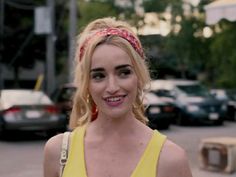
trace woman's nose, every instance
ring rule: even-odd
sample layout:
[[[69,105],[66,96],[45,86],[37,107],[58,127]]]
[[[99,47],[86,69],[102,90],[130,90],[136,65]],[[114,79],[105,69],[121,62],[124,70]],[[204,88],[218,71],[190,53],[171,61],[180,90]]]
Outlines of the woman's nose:
[[[108,78],[107,88],[107,92],[109,92],[109,94],[113,94],[117,92],[119,89],[119,84],[114,76]]]

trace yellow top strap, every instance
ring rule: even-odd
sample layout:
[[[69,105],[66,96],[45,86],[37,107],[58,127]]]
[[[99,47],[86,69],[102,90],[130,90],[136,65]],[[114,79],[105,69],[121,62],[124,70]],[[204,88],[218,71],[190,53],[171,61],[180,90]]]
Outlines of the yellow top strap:
[[[155,130],[151,139],[149,143],[146,148],[146,149],[141,158],[138,164],[132,174],[131,177],[142,177],[146,176],[151,177],[156,177],[157,171],[157,167],[158,161],[162,147],[166,139],[166,136],[162,134]]]
[[[60,164],[60,177],[62,177],[62,175],[66,162],[68,157],[69,141],[70,132],[65,132],[63,135],[62,145],[61,149]]]
[[[79,127],[74,130],[71,134],[71,141],[68,159],[63,173],[63,177],[87,177],[85,164],[84,153],[84,137],[86,126],[82,126],[84,127]]]

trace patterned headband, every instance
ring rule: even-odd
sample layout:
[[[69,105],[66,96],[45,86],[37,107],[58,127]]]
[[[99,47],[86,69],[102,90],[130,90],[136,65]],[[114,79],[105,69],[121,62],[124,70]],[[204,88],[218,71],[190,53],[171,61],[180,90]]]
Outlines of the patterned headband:
[[[83,57],[85,49],[91,39],[95,36],[112,36],[110,35],[118,36],[128,41],[139,55],[143,58],[144,58],[144,53],[141,46],[139,42],[135,37],[133,34],[128,31],[124,29],[114,28],[105,28],[95,33],[91,36],[85,40],[85,41],[81,47],[80,50],[80,54],[79,58],[80,62],[82,57]]]

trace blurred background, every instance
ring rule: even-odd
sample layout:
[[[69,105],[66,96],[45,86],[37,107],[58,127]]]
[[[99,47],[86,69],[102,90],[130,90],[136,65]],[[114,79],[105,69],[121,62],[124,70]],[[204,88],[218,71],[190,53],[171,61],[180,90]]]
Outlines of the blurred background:
[[[0,46],[0,88],[34,88],[38,80],[42,80],[40,87],[48,93],[52,93],[54,89],[61,84],[72,80],[71,75],[73,71],[73,54],[76,38],[79,33],[88,22],[99,17],[112,16],[129,22],[140,37],[150,64],[153,79],[159,78],[183,78],[200,80],[210,87],[227,89],[236,87],[236,54],[235,45],[236,35],[235,30],[236,22],[223,19],[213,24],[206,24],[206,11],[203,7],[214,1],[210,0],[167,0],[163,1],[151,0],[39,0],[35,1],[31,0],[0,0],[0,33],[1,37]]]
[[[185,148],[190,158],[190,164],[194,176],[205,177],[211,177],[236,176],[236,143],[235,135],[236,121],[236,0],[36,0],[0,0],[0,153],[3,158],[0,163],[0,173],[2,177],[42,176],[42,169],[43,147],[47,139],[56,134],[68,130],[68,122],[71,109],[73,95],[77,87],[73,83],[74,56],[77,36],[89,22],[97,18],[111,16],[128,22],[139,36],[145,51],[151,72],[152,84],[145,97],[144,102],[150,127],[161,131],[178,144]],[[12,161],[8,156],[13,156],[18,160]],[[216,139],[207,139],[206,138],[216,137]],[[235,159],[231,161],[227,159]]]

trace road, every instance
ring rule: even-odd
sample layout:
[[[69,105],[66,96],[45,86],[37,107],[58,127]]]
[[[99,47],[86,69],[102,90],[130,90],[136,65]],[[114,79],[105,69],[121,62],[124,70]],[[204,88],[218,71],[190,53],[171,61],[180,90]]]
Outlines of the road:
[[[201,142],[201,140],[205,138],[216,137],[235,137],[236,139],[236,123],[234,122],[226,122],[225,121],[224,126],[213,126],[207,127],[209,126],[201,127],[187,127],[171,126],[169,130],[162,131],[162,133],[166,134],[169,138],[170,139],[181,146],[185,149],[188,155],[192,172],[194,177],[236,177],[236,172],[232,174],[227,174],[216,172],[212,172],[201,170],[199,167],[199,146]]]
[[[43,148],[45,143],[47,139],[43,136],[25,134],[21,134],[17,133],[12,135],[14,137],[6,140],[0,140],[0,177],[41,177],[43,176],[42,170],[43,152]],[[185,148],[188,155],[192,171],[194,177],[236,177],[236,172],[230,175],[222,173],[204,171],[199,168],[198,153],[198,149],[201,139],[208,137],[231,136],[236,137],[236,122],[225,122],[224,126],[200,127],[184,127],[176,126],[172,125],[169,130],[161,130],[161,132],[167,135],[170,139],[184,148]]]

